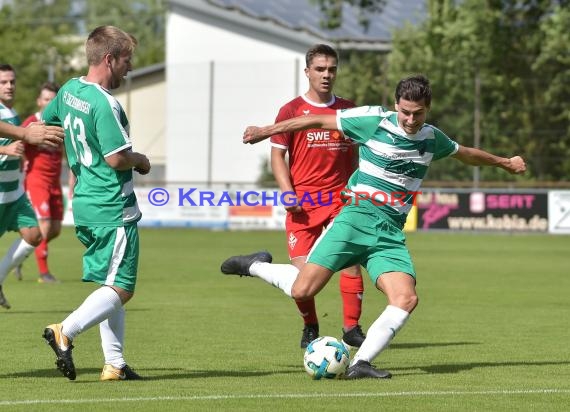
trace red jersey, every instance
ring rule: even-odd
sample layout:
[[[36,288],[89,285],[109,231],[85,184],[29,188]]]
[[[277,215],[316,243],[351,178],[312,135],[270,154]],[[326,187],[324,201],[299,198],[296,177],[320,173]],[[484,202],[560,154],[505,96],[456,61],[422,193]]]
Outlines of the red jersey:
[[[38,146],[27,144],[25,146],[26,170],[26,179],[41,179],[46,181],[59,182],[62,168],[62,148],[55,148]],[[22,124],[24,128],[31,123],[39,121],[38,113],[37,113],[26,118]]]
[[[356,148],[354,142],[344,137],[341,132],[335,130],[315,129],[309,129],[292,133],[285,133],[271,136],[271,145],[278,148],[287,149],[289,156],[289,165],[291,181],[300,201],[306,193],[311,193],[311,198],[317,205],[319,192],[323,203],[329,199],[329,192],[337,192],[344,188],[353,171],[353,152]],[[351,108],[356,106],[353,102],[336,96],[327,104],[320,104],[312,102],[304,96],[299,96],[286,104],[281,108],[276,118],[277,122],[304,115],[315,114],[335,114],[338,109]]]

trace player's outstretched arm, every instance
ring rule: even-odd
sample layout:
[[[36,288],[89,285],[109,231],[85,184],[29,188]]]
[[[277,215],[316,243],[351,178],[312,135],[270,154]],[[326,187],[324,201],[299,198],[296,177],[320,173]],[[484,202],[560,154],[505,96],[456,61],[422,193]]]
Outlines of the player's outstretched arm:
[[[15,140],[24,140],[24,130],[26,129],[4,122],[0,122],[0,135]]]
[[[333,115],[312,115],[302,116],[290,119],[271,125],[262,127],[250,126],[247,127],[243,135],[243,143],[255,144],[275,134],[285,133],[314,128],[327,129],[333,130],[337,129],[336,115],[332,114]]]
[[[12,125],[4,122],[0,122],[0,135],[8,137],[14,140],[20,140],[26,143],[36,145],[45,145],[53,147],[57,147],[62,144],[64,136],[64,132],[62,128],[55,126],[47,126],[43,123],[39,122],[31,123],[28,127],[24,128]]]
[[[516,156],[509,158],[500,157],[479,149],[462,146],[460,144],[458,151],[453,157],[468,165],[477,166],[493,166],[501,168],[512,174],[523,174],[526,170],[526,165],[524,160],[520,156]]]
[[[24,129],[24,142],[33,145],[44,145],[54,147],[59,147],[63,143],[64,133],[64,129],[58,126],[48,126],[41,122],[34,122]]]

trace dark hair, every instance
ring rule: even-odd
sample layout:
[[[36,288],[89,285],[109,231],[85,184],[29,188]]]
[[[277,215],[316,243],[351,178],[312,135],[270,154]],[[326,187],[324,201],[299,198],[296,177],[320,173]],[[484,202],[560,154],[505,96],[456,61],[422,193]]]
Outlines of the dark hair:
[[[15,69],[9,64],[0,64],[0,71],[10,71],[15,72]]]
[[[53,92],[57,94],[59,90],[60,86],[53,82],[45,82],[40,86],[38,95],[39,93],[40,95],[43,90],[47,90]]]
[[[316,44],[308,50],[305,57],[306,61],[306,67],[308,68],[312,62],[313,58],[317,55],[323,55],[335,58],[338,62],[338,54],[335,49],[328,45],[324,44]]]
[[[430,107],[432,94],[429,80],[424,75],[414,75],[400,80],[395,91],[395,100],[398,104],[401,98],[409,101],[418,102],[423,99],[426,106]]]

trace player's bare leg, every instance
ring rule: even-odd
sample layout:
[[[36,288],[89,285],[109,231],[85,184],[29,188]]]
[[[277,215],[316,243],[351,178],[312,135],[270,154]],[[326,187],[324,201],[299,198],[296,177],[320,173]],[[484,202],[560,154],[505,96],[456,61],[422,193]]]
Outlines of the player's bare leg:
[[[59,235],[61,231],[61,221],[50,219],[39,219],[39,226],[42,236],[42,241],[35,251],[35,255],[39,270],[38,283],[58,283],[58,281],[48,268],[48,243]]]
[[[415,279],[410,275],[400,272],[389,272],[383,274],[378,278],[376,286],[385,294],[388,300],[388,305],[376,321],[370,327],[366,338],[362,345],[353,358],[346,374],[346,379],[379,378],[388,378],[392,376],[389,372],[377,369],[370,363],[387,347],[398,331],[402,328],[419,301],[415,289]]]

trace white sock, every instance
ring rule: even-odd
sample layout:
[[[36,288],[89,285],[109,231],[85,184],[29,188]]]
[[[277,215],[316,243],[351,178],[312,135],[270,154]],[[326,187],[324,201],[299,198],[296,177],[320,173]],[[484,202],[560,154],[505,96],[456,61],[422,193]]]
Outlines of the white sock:
[[[23,239],[17,239],[11,246],[6,254],[0,263],[0,285],[7,276],[11,270],[23,262],[31,253],[35,248],[35,247],[29,244]]]
[[[119,309],[114,312],[105,320],[99,324],[100,329],[101,343],[103,350],[105,360],[105,364],[110,364],[116,368],[122,369],[126,364],[126,363],[123,357],[123,349],[125,326],[125,310],[122,305]]]
[[[122,303],[117,293],[111,287],[103,286],[91,293],[78,308],[69,315],[62,323],[62,331],[64,335],[71,339],[73,339],[82,332],[110,317],[116,311],[122,307]]]
[[[291,297],[292,286],[297,277],[299,271],[295,266],[288,264],[273,264],[262,262],[254,262],[249,269],[250,274],[260,278],[278,288],[282,290],[286,294]]]
[[[350,363],[351,366],[359,360],[370,362],[374,359],[385,349],[386,349],[398,330],[404,325],[410,314],[404,310],[392,305],[388,305],[379,317],[370,327],[366,334],[366,338],[362,345],[354,356]]]

